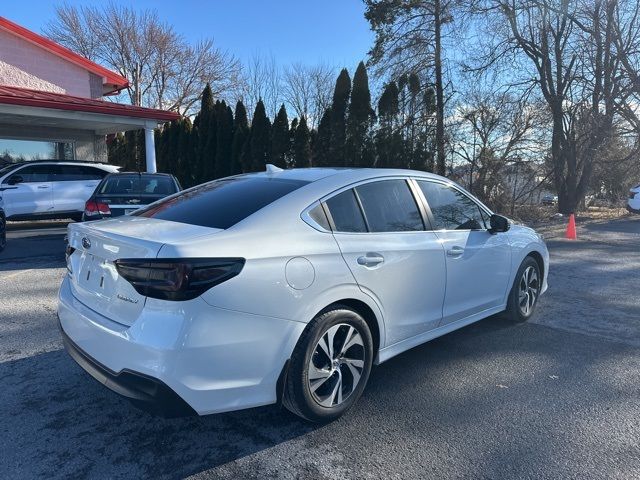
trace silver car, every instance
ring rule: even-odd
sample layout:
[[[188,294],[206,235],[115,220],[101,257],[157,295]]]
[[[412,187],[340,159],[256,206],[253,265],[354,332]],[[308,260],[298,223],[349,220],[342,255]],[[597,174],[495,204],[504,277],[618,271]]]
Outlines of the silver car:
[[[548,253],[542,238],[529,228],[516,225],[493,212],[453,182],[429,173],[405,170],[316,168],[283,171],[270,166],[267,171],[220,179],[175,194],[127,216],[69,226],[68,273],[60,289],[58,314],[66,348],[76,361],[105,386],[164,416],[188,413],[202,415],[280,402],[295,413],[314,422],[334,419],[353,406],[365,388],[372,367],[411,348],[493,314],[505,312],[507,318],[517,322],[529,319],[547,285]]]

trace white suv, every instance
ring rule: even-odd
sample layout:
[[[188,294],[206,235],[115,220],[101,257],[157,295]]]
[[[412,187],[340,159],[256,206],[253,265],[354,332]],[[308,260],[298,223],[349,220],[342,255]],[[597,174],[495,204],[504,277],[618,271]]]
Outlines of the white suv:
[[[86,202],[104,176],[110,173],[117,172],[120,167],[92,162],[64,161],[30,161],[6,166],[0,169],[0,194],[3,198],[6,220],[26,220],[60,218],[80,219]]]
[[[627,205],[627,210],[632,213],[640,214],[640,184],[630,189],[630,193]]]

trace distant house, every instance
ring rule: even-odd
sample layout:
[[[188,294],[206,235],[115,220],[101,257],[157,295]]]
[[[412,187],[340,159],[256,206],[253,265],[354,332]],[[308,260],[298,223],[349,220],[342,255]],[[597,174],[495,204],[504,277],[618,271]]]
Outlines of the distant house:
[[[177,113],[114,103],[102,100],[103,96],[115,94],[128,87],[127,79],[55,43],[0,16],[0,157],[12,157],[3,151],[12,147],[23,157],[29,159],[30,150],[41,152],[44,145],[48,145],[49,157],[97,161],[107,161],[106,135],[129,130],[145,129],[147,170],[155,171],[155,154],[153,130],[158,124],[178,118]]]

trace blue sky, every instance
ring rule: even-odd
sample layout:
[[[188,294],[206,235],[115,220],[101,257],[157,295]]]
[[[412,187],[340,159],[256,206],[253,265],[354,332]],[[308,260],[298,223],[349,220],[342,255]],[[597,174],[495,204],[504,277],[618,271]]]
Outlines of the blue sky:
[[[245,61],[256,53],[273,55],[281,66],[297,61],[312,64],[323,62],[353,71],[359,61],[365,59],[374,38],[363,15],[365,5],[359,0],[186,0],[173,1],[131,0],[127,1],[115,0],[116,4],[133,5],[139,9],[151,8],[157,10],[161,18],[174,25],[176,31],[193,40],[205,37],[213,37],[217,45]],[[44,0],[4,1],[0,13],[11,20],[39,33],[44,25],[54,17],[54,6],[60,2]],[[85,0],[67,2],[73,5],[102,5],[104,1]]]

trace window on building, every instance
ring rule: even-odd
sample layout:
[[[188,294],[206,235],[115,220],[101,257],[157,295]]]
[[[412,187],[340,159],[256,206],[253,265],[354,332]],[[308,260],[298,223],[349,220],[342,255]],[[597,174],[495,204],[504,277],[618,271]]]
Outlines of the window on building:
[[[61,142],[39,141],[26,140],[0,139],[0,163],[13,163],[23,161],[40,160],[44,159],[69,160],[73,160],[75,156],[75,147],[73,142]]]

